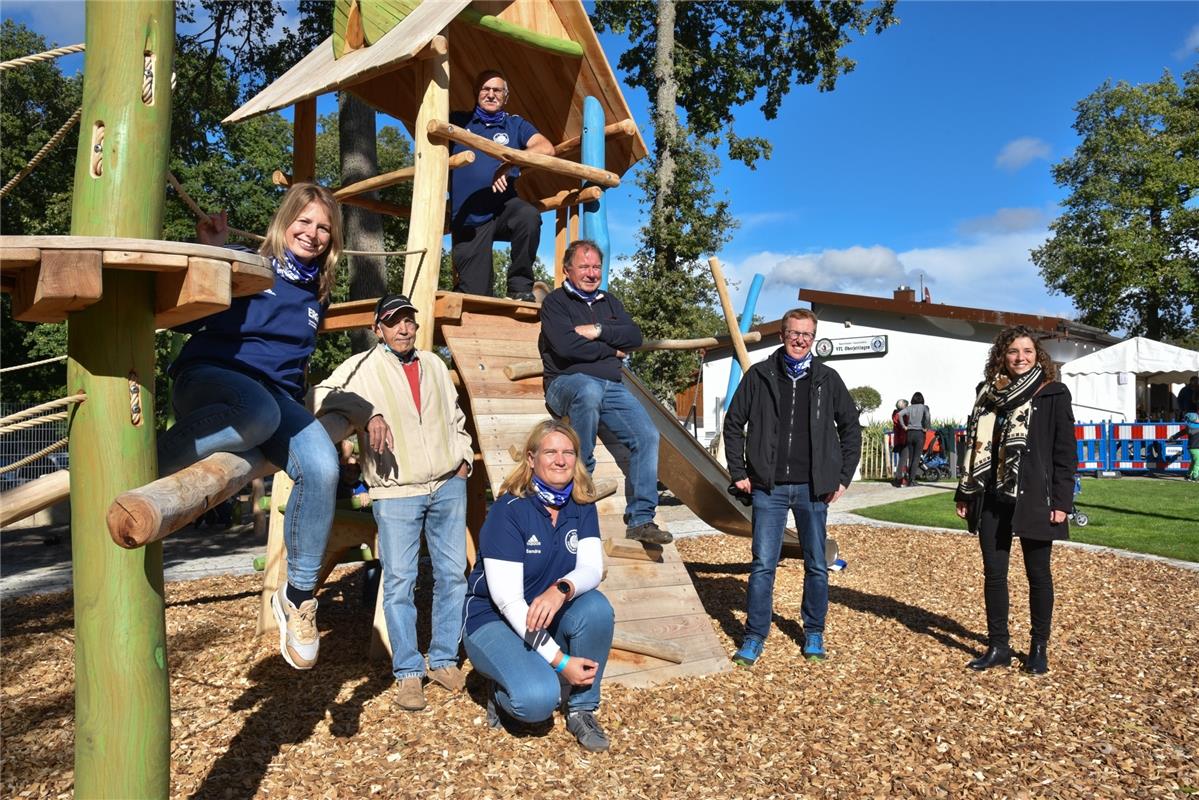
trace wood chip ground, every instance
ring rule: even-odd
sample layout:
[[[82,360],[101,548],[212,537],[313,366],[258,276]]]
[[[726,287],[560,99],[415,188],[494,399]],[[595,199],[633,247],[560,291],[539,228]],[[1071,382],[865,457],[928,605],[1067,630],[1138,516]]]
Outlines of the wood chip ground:
[[[253,577],[222,577],[168,585],[167,619],[172,693],[172,794],[182,798],[346,798],[377,797],[566,798],[948,797],[1181,798],[1199,793],[1199,574],[1156,563],[1059,548],[1053,552],[1057,602],[1048,676],[1031,678],[1014,667],[975,674],[963,666],[986,640],[976,540],[968,537],[863,527],[833,530],[850,568],[831,575],[827,663],[809,664],[801,656],[802,563],[784,561],[775,586],[775,626],[757,667],[645,689],[606,687],[600,718],[614,742],[610,754],[590,755],[578,748],[558,717],[544,735],[513,736],[484,725],[482,681],[472,673],[466,693],[454,696],[430,685],[428,711],[412,714],[395,709],[389,666],[365,658],[371,615],[361,604],[362,569],[344,567],[321,598],[321,663],[306,674],[289,669],[277,653],[277,639],[254,637],[259,581]],[[69,594],[16,598],[3,604],[0,795],[10,798],[72,796],[73,624]],[[743,626],[749,547],[745,539],[713,535],[678,543],[713,625],[731,654]],[[1013,644],[1024,653],[1028,635],[1026,583],[1018,549],[1011,564]],[[428,607],[427,583],[418,597]]]

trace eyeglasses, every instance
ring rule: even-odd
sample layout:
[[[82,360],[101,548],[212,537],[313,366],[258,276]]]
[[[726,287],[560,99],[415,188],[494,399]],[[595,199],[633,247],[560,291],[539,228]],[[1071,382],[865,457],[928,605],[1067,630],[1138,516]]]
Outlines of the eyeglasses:
[[[806,340],[810,341],[814,339],[815,335],[815,332],[798,331],[784,331],[782,334],[784,338],[790,341]]]
[[[482,87],[478,93],[482,96],[493,95],[498,96],[502,96],[506,94],[507,90],[502,87],[495,88],[491,87]]]

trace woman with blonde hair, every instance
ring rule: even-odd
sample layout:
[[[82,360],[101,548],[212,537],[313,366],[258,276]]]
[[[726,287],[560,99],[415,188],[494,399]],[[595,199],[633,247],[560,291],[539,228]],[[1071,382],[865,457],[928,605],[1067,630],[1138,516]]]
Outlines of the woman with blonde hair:
[[[1032,331],[1020,325],[1002,330],[993,343],[978,394],[968,422],[968,452],[955,498],[957,513],[978,536],[983,560],[985,606],[988,631],[988,650],[967,665],[977,671],[1010,664],[1008,566],[1013,537],[1019,537],[1029,586],[1031,646],[1022,670],[1033,675],[1048,672],[1047,650],[1054,600],[1051,560],[1052,541],[1067,539],[1077,457],[1071,396],[1067,387],[1056,380],[1057,368]]]
[[[285,539],[288,552],[286,584],[272,597],[272,608],[280,627],[280,650],[287,663],[297,669],[309,669],[316,663],[319,647],[314,592],[331,525],[339,470],[336,449],[322,426],[304,406],[307,363],[316,346],[316,333],[329,302],[342,246],[340,211],[328,190],[310,183],[291,186],[271,221],[260,254],[269,259],[277,277],[272,287],[255,295],[233,299],[228,309],[176,328],[192,335],[168,371],[173,379],[172,402],[177,422],[158,441],[160,473],[168,475],[215,452],[242,452],[256,448],[296,482],[285,511]],[[223,246],[229,235],[224,211],[196,225],[201,244]]]
[[[506,717],[530,724],[549,719],[560,702],[562,682],[571,687],[565,705],[566,727],[584,749],[595,752],[607,750],[610,742],[594,716],[600,702],[600,686],[613,636],[614,612],[608,600],[597,589],[603,575],[603,553],[592,481],[578,455],[580,442],[572,427],[550,418],[535,425],[526,440],[523,460],[505,480],[480,532],[479,558],[470,576],[464,610],[464,646],[473,666],[490,681],[487,705],[488,723],[499,728]]]

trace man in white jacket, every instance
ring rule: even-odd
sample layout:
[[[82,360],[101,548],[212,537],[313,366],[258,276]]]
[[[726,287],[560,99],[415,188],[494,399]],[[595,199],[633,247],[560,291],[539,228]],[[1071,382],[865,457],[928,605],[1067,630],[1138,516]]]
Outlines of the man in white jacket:
[[[376,306],[375,331],[380,341],[371,351],[349,357],[316,390],[317,415],[338,413],[360,432],[363,479],[368,487],[378,528],[383,574],[384,610],[393,656],[393,674],[400,685],[394,702],[403,710],[416,711],[427,706],[422,684],[427,665],[418,648],[414,596],[422,529],[432,563],[434,586],[427,677],[454,693],[466,683],[458,662],[462,608],[466,590],[466,483],[473,461],[473,448],[446,364],[435,354],[416,350],[417,310],[404,295],[385,295]]]

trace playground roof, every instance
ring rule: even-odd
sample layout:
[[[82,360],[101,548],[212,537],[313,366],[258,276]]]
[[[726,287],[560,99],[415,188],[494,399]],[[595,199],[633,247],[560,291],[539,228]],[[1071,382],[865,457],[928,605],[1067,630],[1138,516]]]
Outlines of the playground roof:
[[[330,37],[290,70],[224,120],[228,124],[273,111],[328,92],[348,90],[381,111],[399,119],[412,132],[421,98],[416,89],[416,57],[438,34],[444,33],[449,43],[451,110],[474,108],[474,77],[486,68],[503,71],[512,89],[507,109],[526,118],[555,145],[581,135],[583,98],[589,95],[599,99],[608,125],[633,118],[580,0],[492,2],[439,0],[420,3],[375,42],[336,58],[334,37]],[[648,152],[639,131],[632,136],[609,137],[604,168],[621,176]],[[577,188],[577,181],[536,170],[521,178],[522,194],[543,198],[567,188]],[[481,12],[500,24],[489,28],[477,24]],[[578,159],[577,151],[560,153],[561,157]],[[515,30],[524,40],[502,33]],[[562,52],[573,48],[581,56]]]

